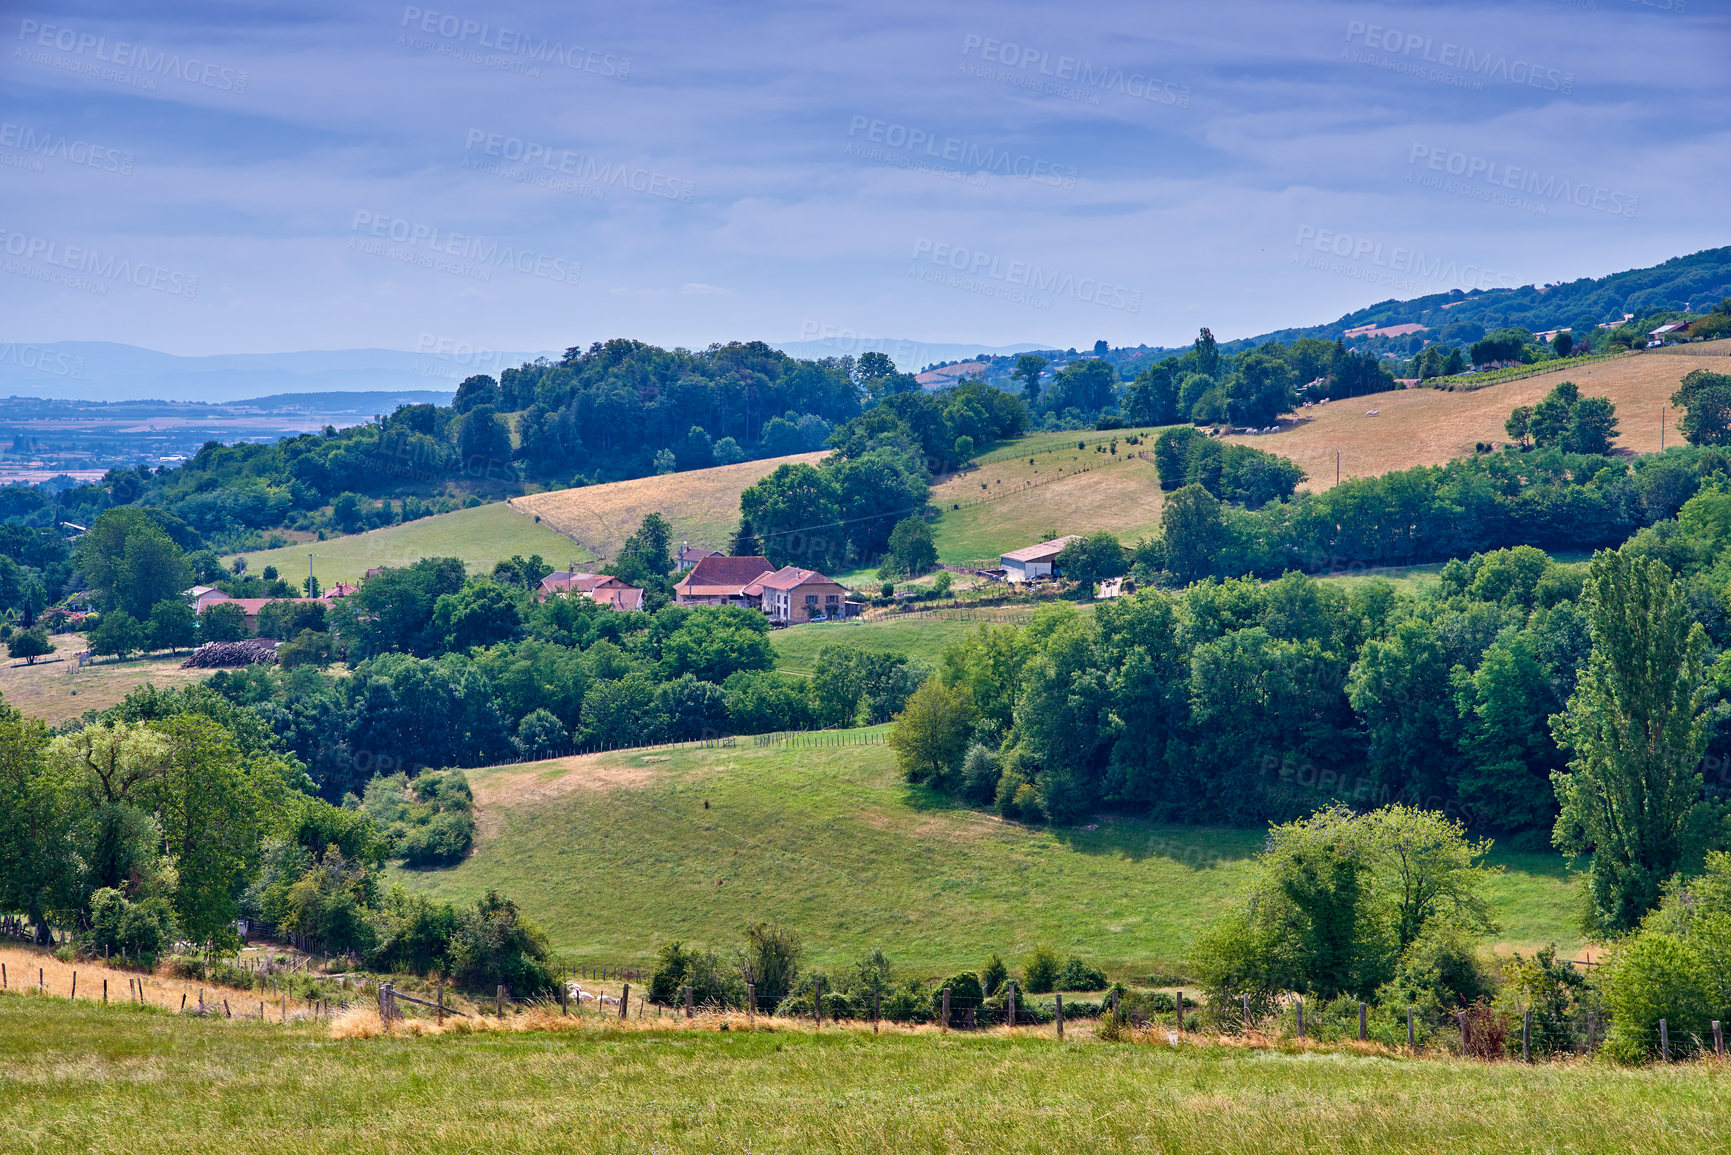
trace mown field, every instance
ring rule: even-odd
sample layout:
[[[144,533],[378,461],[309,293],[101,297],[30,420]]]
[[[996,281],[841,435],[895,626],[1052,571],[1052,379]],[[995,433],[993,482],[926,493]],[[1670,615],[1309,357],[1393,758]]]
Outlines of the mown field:
[[[1228,1152],[1692,1152],[1721,1149],[1731,1098],[1721,1063],[1626,1069],[1588,1062],[1531,1066],[1313,1050],[1109,1043],[1076,1036],[1061,1044],[1041,1030],[974,1034],[830,1029],[585,1029],[334,1039],[321,1027],[227,1022],[0,994],[0,1130],[10,1151],[159,1153],[286,1149],[354,1155],[491,1151],[676,1152]]]
[[[259,573],[265,565],[274,565],[291,582],[305,580],[309,552],[314,554],[314,572],[325,587],[340,581],[357,583],[371,567],[408,565],[424,557],[447,556],[463,558],[472,574],[489,572],[495,563],[517,554],[527,557],[539,553],[547,563],[561,569],[572,561],[583,562],[592,556],[579,544],[549,525],[501,501],[363,533],[245,554],[249,573]]]
[[[935,667],[947,648],[984,624],[1021,624],[1033,611],[1033,606],[1015,605],[907,614],[837,623],[808,623],[770,632],[770,641],[777,654],[777,668],[788,673],[809,674],[814,667],[817,654],[824,646],[844,646],[875,653],[898,653]]]
[[[1377,475],[1418,465],[1435,465],[1473,452],[1476,442],[1508,442],[1503,426],[1512,408],[1535,403],[1563,380],[1572,380],[1585,395],[1607,396],[1616,407],[1619,424],[1617,446],[1637,453],[1660,449],[1660,414],[1685,374],[1695,369],[1726,370],[1731,341],[1685,347],[1689,351],[1657,350],[1530,377],[1469,392],[1412,389],[1380,394],[1298,410],[1298,419],[1275,434],[1236,437],[1232,440],[1287,457],[1305,469],[1308,479],[1302,487],[1317,491],[1335,484],[1335,452],[1339,449],[1341,478]],[[1681,444],[1674,411],[1666,411],[1665,445]]]
[[[611,557],[647,514],[657,511],[672,524],[675,550],[683,542],[724,551],[740,517],[739,500],[744,490],[785,463],[800,462],[814,463],[826,455],[818,452],[550,492],[511,499],[514,510],[542,518],[543,523],[574,539],[600,558]]]
[[[53,725],[69,721],[90,710],[102,710],[117,704],[132,690],[148,681],[165,688],[203,679],[212,671],[179,668],[189,652],[171,655],[166,652],[120,661],[105,657],[80,669],[72,656],[89,645],[85,637],[76,634],[51,635],[58,651],[33,665],[7,663],[0,666],[0,695],[26,715],[41,718]]]
[[[1036,434],[989,453],[973,467],[946,478],[935,487],[931,501],[943,514],[933,527],[940,560],[954,564],[991,559],[1002,553],[1061,535],[1107,529],[1129,544],[1157,531],[1162,496],[1153,462],[1135,456],[1137,449],[1150,450],[1150,441],[1131,447],[1124,442],[1125,430],[1111,433]],[[1097,451],[1116,439],[1117,455]]]
[[[479,807],[478,847],[466,862],[448,870],[392,873],[406,888],[469,903],[491,886],[512,896],[547,929],[557,950],[592,962],[645,963],[671,938],[729,950],[749,922],[771,918],[796,928],[818,965],[843,964],[881,947],[896,963],[933,976],[980,966],[991,952],[1018,958],[1041,943],[1089,957],[1115,976],[1134,979],[1178,969],[1195,933],[1213,919],[1262,839],[1262,831],[1160,825],[1132,818],[1099,817],[1079,828],[1026,827],[957,806],[945,796],[905,783],[885,745],[759,745],[744,737],[733,748],[604,753],[469,773]],[[1563,862],[1553,855],[1507,855],[1493,892],[1504,944],[1525,949],[1554,940],[1569,950],[1578,946]],[[881,728],[819,736],[832,743],[882,735]]]

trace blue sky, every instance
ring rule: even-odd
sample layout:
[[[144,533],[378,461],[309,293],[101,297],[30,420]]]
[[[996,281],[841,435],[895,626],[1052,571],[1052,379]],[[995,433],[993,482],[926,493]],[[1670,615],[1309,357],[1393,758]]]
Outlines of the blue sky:
[[[1506,0],[1493,4],[537,4],[446,1],[429,4],[10,4],[0,24],[0,308],[7,340],[116,340],[188,355],[359,347],[553,349],[621,335],[690,348],[725,339],[830,340],[840,351],[879,338],[1003,345],[1178,344],[1206,324],[1224,338],[1319,321],[1391,296],[1599,275],[1726,243],[1725,195],[1731,164],[1731,22],[1724,0]]]

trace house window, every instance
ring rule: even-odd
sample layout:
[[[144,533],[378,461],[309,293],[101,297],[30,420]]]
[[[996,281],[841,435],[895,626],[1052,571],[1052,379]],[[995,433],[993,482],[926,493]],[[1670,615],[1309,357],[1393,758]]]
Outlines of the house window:
[[[838,595],[830,594],[825,596],[826,603],[834,603],[838,601]]]
[[[817,595],[813,594],[807,594],[804,599],[807,606],[815,606],[817,603]]]

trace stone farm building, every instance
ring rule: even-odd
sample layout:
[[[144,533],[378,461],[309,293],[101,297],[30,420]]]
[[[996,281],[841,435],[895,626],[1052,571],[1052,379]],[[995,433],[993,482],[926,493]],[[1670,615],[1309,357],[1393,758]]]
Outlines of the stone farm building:
[[[1000,555],[1000,564],[1007,580],[1014,582],[1026,582],[1054,576],[1056,558],[1066,544],[1079,539],[1076,535],[1069,535]]]

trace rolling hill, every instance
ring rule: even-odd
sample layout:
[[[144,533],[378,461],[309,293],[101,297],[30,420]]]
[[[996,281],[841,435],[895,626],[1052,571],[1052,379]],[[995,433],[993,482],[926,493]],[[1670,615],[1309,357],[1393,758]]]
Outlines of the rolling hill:
[[[448,556],[463,558],[472,574],[488,572],[496,562],[518,553],[526,557],[537,553],[556,568],[590,559],[585,548],[534,517],[501,502],[441,514],[367,532],[319,541],[305,541],[276,549],[244,553],[250,573],[259,573],[265,565],[275,565],[288,581],[303,579],[311,552],[314,556],[315,573],[325,587],[340,581],[357,583],[372,566],[405,566],[423,557]]]
[[[819,452],[767,459],[578,488],[559,490],[510,499],[510,506],[521,514],[530,515],[585,547],[598,558],[610,557],[650,512],[658,512],[672,524],[676,543],[685,542],[723,550],[739,520],[739,499],[744,490],[785,463],[818,461],[826,454]]]
[[[1091,958],[1116,975],[1135,978],[1177,969],[1194,934],[1211,919],[1262,840],[1262,831],[1168,826],[1102,815],[1079,828],[1027,827],[957,806],[946,797],[906,783],[882,744],[882,729],[828,733],[792,746],[741,738],[736,747],[603,753],[469,773],[479,808],[478,847],[467,861],[449,870],[393,873],[409,890],[471,902],[491,886],[509,894],[548,931],[555,949],[597,962],[647,962],[669,938],[725,950],[749,922],[772,918],[795,928],[807,945],[811,966],[842,966],[877,947],[920,974],[978,966],[992,950],[1013,958],[1044,942]],[[1505,946],[1579,945],[1568,919],[1571,890],[1560,857],[1509,854],[1492,891]]]

